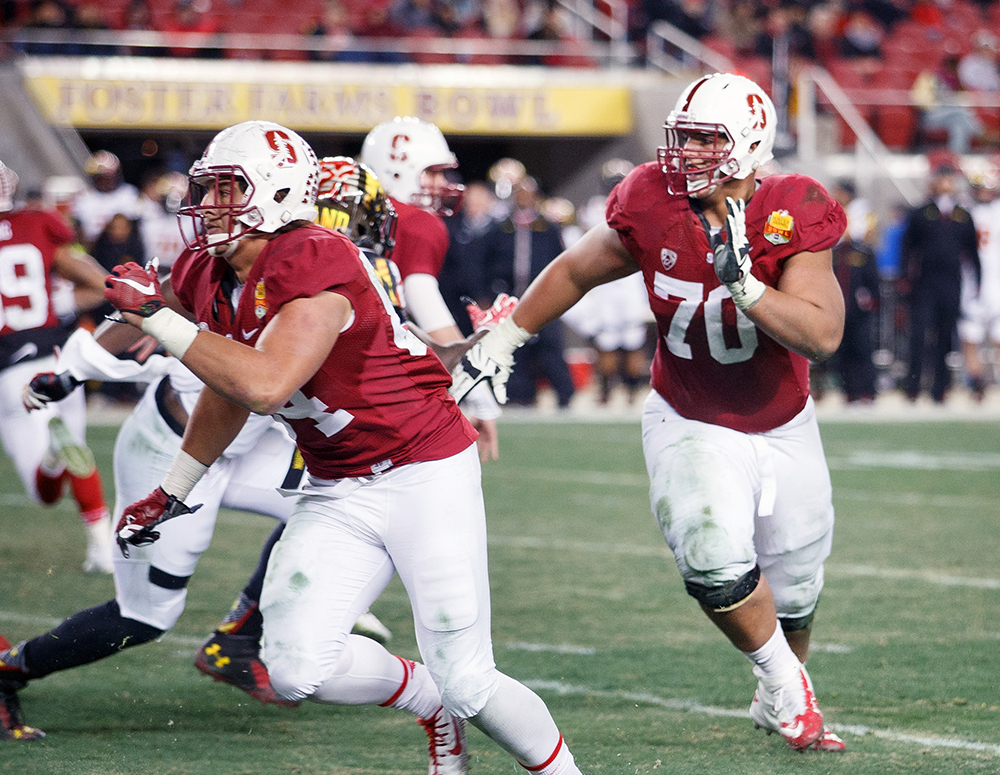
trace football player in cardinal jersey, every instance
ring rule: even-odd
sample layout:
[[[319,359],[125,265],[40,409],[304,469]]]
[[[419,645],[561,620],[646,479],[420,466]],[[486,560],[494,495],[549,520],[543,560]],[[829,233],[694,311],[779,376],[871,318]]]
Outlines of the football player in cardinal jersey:
[[[285,704],[275,695],[259,655],[261,624],[258,600],[269,555],[295,505],[293,495],[303,482],[304,463],[285,427],[268,416],[251,416],[236,438],[188,496],[202,505],[195,520],[176,520],[162,527],[160,540],[115,558],[116,599],[79,612],[53,630],[17,645],[15,654],[0,652],[0,689],[6,672],[9,685],[15,686],[65,667],[83,665],[157,638],[173,627],[184,608],[187,583],[200,556],[210,543],[218,510],[223,507],[258,513],[280,521],[262,549],[257,568],[225,619],[200,648],[194,664],[207,675],[239,687],[262,702]],[[141,365],[131,360],[118,360],[108,349],[120,350],[138,331],[106,322],[95,334],[79,329],[67,341],[50,372],[36,375],[25,390],[26,408],[62,407],[75,388],[87,380],[151,382],[149,388],[119,432],[115,446],[116,522],[125,508],[158,486],[179,449],[187,421],[204,384],[178,360],[154,354]],[[324,207],[329,213],[330,226],[339,229],[374,258],[391,256],[394,214],[376,180],[364,187],[358,175],[324,191]],[[392,635],[372,613],[361,614],[352,631],[385,642]],[[337,167],[346,172],[359,167],[352,159],[341,159]],[[334,222],[333,212],[345,214]],[[110,524],[104,530],[110,541]],[[103,302],[103,272],[100,295]]]
[[[492,655],[485,519],[476,434],[448,392],[452,375],[400,322],[373,269],[347,237],[314,224],[319,166],[313,150],[294,132],[271,122],[250,121],[222,130],[190,170],[192,200],[183,210],[197,225],[191,246],[172,267],[173,293],[198,324],[169,309],[155,274],[130,263],[107,278],[106,296],[130,323],[153,336],[206,383],[190,416],[181,450],[157,490],[125,510],[116,532],[123,551],[155,543],[165,519],[197,520],[197,513],[183,501],[252,413],[274,415],[294,432],[308,472],[308,482],[269,561],[260,602],[263,624],[262,658],[278,697],[291,703],[305,699],[336,704],[377,704],[409,710],[420,718],[431,743],[430,773],[462,773],[468,769],[463,720],[467,718],[531,771],[545,775],[579,772],[544,702],[528,688],[497,671]],[[412,604],[418,646],[426,664],[395,657],[377,642],[349,634],[350,625],[384,589],[395,572],[402,579]]]
[[[458,168],[458,163],[439,128],[433,124],[414,117],[397,117],[373,127],[363,142],[360,160],[373,170],[389,195],[398,217],[393,258],[400,271],[408,311],[414,322],[435,342],[448,344],[464,338],[440,293],[437,278],[443,265],[449,244],[448,230],[442,218],[459,210],[465,187],[449,182],[447,172]],[[480,435],[477,441],[482,461],[499,458],[496,422],[501,412],[489,390],[480,388],[464,398],[463,407],[467,408]]]
[[[21,403],[21,391],[36,372],[51,369],[57,351],[71,334],[73,328],[62,320],[102,304],[104,270],[90,257],[74,249],[75,233],[58,212],[13,206],[18,177],[15,172],[0,162],[0,438],[27,492],[37,501],[50,506],[60,499],[67,484],[76,501],[89,538],[84,570],[111,573],[111,525],[100,476],[85,442],[85,399],[82,392],[61,406],[29,414]],[[67,284],[60,291],[59,280]]]
[[[809,361],[826,359],[839,347],[844,321],[843,298],[833,271],[831,250],[847,226],[844,212],[817,181],[797,174],[757,178],[757,170],[772,158],[776,116],[770,99],[758,85],[738,75],[716,74],[697,79],[685,89],[666,122],[667,141],[657,161],[635,168],[607,199],[607,223],[597,225],[545,269],[529,288],[512,315],[469,351],[467,374],[455,378],[466,386],[487,378],[502,397],[516,348],[578,301],[592,287],[641,271],[659,335],[642,425],[652,510],[676,559],[687,589],[714,623],[751,662],[758,684],[750,710],[755,725],[780,734],[792,748],[841,751],[844,742],[825,728],[805,666],[812,619],[823,580],[823,564],[830,551],[834,519],[832,489],[808,384]]]

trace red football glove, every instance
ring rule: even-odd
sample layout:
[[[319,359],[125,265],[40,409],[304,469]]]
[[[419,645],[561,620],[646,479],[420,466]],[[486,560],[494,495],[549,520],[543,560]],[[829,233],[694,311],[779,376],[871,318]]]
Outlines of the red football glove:
[[[469,317],[475,331],[482,329],[491,329],[513,312],[519,300],[505,293],[501,293],[496,298],[490,308],[486,310],[481,309],[475,301],[463,296]]]
[[[152,316],[155,312],[166,305],[161,290],[156,268],[144,269],[134,262],[129,263],[115,267],[105,280],[106,289],[104,294],[107,301],[121,311],[135,314],[145,318]]]
[[[197,511],[203,504],[198,504],[191,508],[173,496],[169,495],[159,486],[155,491],[145,498],[126,508],[116,527],[116,540],[125,558],[129,556],[129,546],[146,546],[159,539],[160,533],[154,529],[158,524],[175,517]]]

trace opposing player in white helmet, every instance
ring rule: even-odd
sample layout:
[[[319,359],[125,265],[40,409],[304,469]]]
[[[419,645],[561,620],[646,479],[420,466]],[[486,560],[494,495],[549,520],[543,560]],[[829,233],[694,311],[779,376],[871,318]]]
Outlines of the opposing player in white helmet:
[[[124,180],[121,162],[116,155],[106,150],[99,150],[89,157],[83,167],[91,185],[73,199],[72,212],[79,224],[83,243],[86,248],[91,249],[104,228],[114,215],[120,213],[131,219],[139,217],[138,201],[139,193],[138,188]]]
[[[438,280],[449,246],[448,230],[441,216],[450,215],[459,208],[464,188],[448,179],[448,174],[457,171],[458,163],[439,128],[429,122],[413,117],[397,117],[373,127],[363,142],[360,159],[374,171],[391,198],[398,217],[393,260],[399,268],[408,311],[412,319],[433,341],[445,345],[465,339],[440,292]],[[496,459],[499,453],[496,423],[501,411],[488,390],[478,389],[464,398],[463,406],[473,418],[473,423],[480,434],[478,441],[481,460]]]
[[[643,419],[643,446],[650,483],[650,503],[690,595],[696,599],[710,619],[751,662],[758,686],[749,711],[755,725],[780,734],[791,748],[842,752],[845,744],[825,726],[805,666],[813,615],[823,583],[823,564],[831,549],[834,518],[831,484],[809,387],[809,362],[827,359],[839,347],[844,325],[844,300],[832,267],[832,249],[846,228],[846,215],[819,182],[801,175],[756,176],[771,157],[776,114],[760,86],[738,75],[717,74],[699,78],[684,91],[666,122],[667,142],[658,161],[638,166],[617,185],[607,200],[607,222],[597,224],[544,270],[529,287],[513,313],[469,352],[467,373],[455,381],[469,386],[486,375],[502,395],[516,348],[578,301],[592,287],[641,271],[659,334]]]

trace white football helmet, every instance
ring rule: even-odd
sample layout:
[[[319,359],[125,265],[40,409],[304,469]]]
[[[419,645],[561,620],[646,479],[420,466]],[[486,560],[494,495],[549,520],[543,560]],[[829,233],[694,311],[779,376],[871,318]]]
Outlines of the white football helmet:
[[[378,178],[368,166],[348,156],[325,157],[319,162],[320,178],[317,199],[320,225],[343,232],[358,246],[372,251],[378,256],[389,257],[394,247],[394,235],[397,216],[389,197]]]
[[[672,194],[707,195],[720,183],[731,178],[745,179],[773,157],[777,118],[773,103],[763,89],[751,80],[739,75],[717,73],[702,77],[686,88],[665,121],[666,146],[658,149],[658,159],[667,178],[668,189]]]
[[[452,214],[459,209],[464,186],[451,182],[430,185],[424,173],[457,169],[458,163],[439,128],[433,124],[414,117],[397,117],[373,128],[365,138],[359,159],[374,171],[391,197],[400,202],[411,204],[444,216]]]
[[[19,176],[0,161],[0,213],[12,210],[14,205],[14,196],[19,180]]]
[[[195,235],[188,242],[189,249],[208,249],[213,255],[227,257],[234,252],[239,239],[252,232],[273,233],[292,222],[301,220],[312,222],[317,218],[316,198],[319,176],[318,160],[312,148],[294,131],[273,122],[253,120],[240,123],[223,130],[209,144],[202,157],[193,164],[189,172],[189,188],[186,202],[178,211],[183,233]],[[243,192],[229,203],[227,191]],[[184,218],[192,219],[194,230],[184,228]]]

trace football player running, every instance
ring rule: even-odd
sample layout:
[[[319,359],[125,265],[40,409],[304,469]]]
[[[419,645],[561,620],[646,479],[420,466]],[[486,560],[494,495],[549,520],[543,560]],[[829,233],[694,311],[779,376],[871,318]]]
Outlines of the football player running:
[[[433,124],[414,117],[397,117],[373,127],[363,142],[359,159],[375,173],[389,195],[398,217],[393,259],[399,268],[409,316],[433,341],[445,345],[465,339],[440,293],[437,278],[443,265],[449,244],[448,230],[441,216],[449,216],[459,209],[465,188],[448,180],[448,172],[457,169],[458,161],[439,128]],[[471,414],[473,426],[479,431],[478,444],[482,461],[498,459],[499,450],[496,423],[501,411],[490,391],[485,387],[474,390],[463,398],[462,406]]]
[[[294,495],[303,482],[304,462],[286,428],[270,417],[251,415],[239,434],[188,496],[201,505],[196,518],[178,519],[164,525],[155,544],[130,549],[127,556],[115,550],[114,569],[117,596],[110,602],[78,612],[53,630],[0,653],[0,691],[5,701],[0,709],[0,739],[28,739],[43,736],[20,719],[16,691],[26,683],[59,670],[90,663],[161,636],[174,626],[184,608],[187,585],[197,562],[210,543],[220,507],[259,513],[280,521],[263,547],[256,569],[228,615],[198,651],[194,665],[212,678],[232,684],[264,703],[288,704],[276,697],[259,654],[261,631],[260,592],[269,555],[295,505]],[[84,381],[150,381],[150,387],[119,431],[114,452],[116,523],[126,506],[145,496],[161,482],[177,452],[203,383],[177,359],[153,355],[142,364],[117,359],[109,350],[120,351],[140,333],[135,328],[107,323],[93,335],[82,328],[73,333],[55,361],[54,371],[35,375],[25,390],[25,408],[53,407],[40,416],[66,405]],[[374,176],[359,187],[357,175],[325,190],[324,209],[346,214],[332,225],[358,243],[373,260],[391,256],[394,213]],[[353,631],[384,643],[392,634],[372,613],[365,611],[354,625]],[[357,168],[357,163],[347,159],[340,167]],[[111,525],[105,524],[105,540],[110,541]]]
[[[14,200],[19,177],[0,161],[0,439],[27,493],[36,501],[48,506],[58,502],[68,485],[86,529],[88,546],[83,568],[87,572],[112,573],[111,526],[101,479],[90,450],[85,446],[86,408],[83,392],[61,405],[30,414],[21,403],[23,385],[38,371],[51,369],[57,352],[71,334],[73,326],[66,322],[79,312],[103,305],[101,279],[104,271],[94,259],[75,248],[76,233],[59,213],[22,206],[15,208]]]
[[[685,89],[665,123],[667,141],[656,162],[640,165],[617,186],[607,201],[607,218],[548,266],[529,288],[512,315],[468,352],[466,377],[455,376],[465,387],[487,378],[501,398],[516,348],[597,285],[641,271],[660,334],[641,426],[652,510],[675,557],[686,587],[710,619],[751,662],[758,685],[749,711],[756,725],[781,736],[795,750],[843,751],[844,743],[825,727],[805,665],[813,616],[823,581],[823,562],[830,552],[834,519],[832,489],[808,384],[809,360],[825,360],[838,348],[844,324],[844,301],[833,272],[831,249],[846,228],[846,214],[817,181],[797,174],[757,178],[757,171],[771,159],[777,118],[771,100],[756,83],[735,74],[716,74],[697,79]]]
[[[198,519],[186,502],[193,488],[252,413],[274,415],[295,433],[309,479],[269,562],[261,598],[264,631],[262,657],[278,697],[293,703],[304,699],[335,704],[376,704],[408,710],[421,719],[431,741],[431,773],[460,773],[468,770],[463,719],[469,719],[531,771],[547,775],[579,772],[544,702],[526,687],[497,671],[492,654],[484,508],[475,432],[448,393],[451,375],[417,338],[403,328],[371,266],[346,237],[314,224],[319,166],[312,149],[294,132],[271,122],[250,121],[219,133],[190,171],[192,203],[184,209],[198,224],[191,248],[172,267],[173,291],[198,324],[167,308],[155,274],[130,263],[108,277],[106,296],[129,322],[153,336],[206,383],[188,422],[182,447],[158,489],[124,511],[116,533],[124,549],[156,542],[165,519]],[[423,665],[394,656],[374,641],[349,634],[350,624],[383,590],[395,571],[408,591]]]

